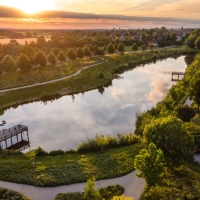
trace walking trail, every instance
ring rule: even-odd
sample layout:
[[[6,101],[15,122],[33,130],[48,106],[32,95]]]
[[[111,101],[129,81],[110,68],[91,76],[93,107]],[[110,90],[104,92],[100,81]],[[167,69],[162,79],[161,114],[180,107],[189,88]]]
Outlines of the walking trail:
[[[0,181],[0,187],[3,188],[11,189],[19,192],[28,196],[33,200],[53,200],[58,193],[81,192],[82,192],[86,183],[80,183],[69,185],[60,186],[54,187],[37,187],[29,185],[20,184]],[[135,171],[130,173],[129,174],[118,178],[108,179],[96,181],[96,189],[117,184],[118,184],[124,187],[125,191],[124,195],[128,197],[134,197],[134,200],[139,200],[140,197],[143,191],[145,184],[145,183],[144,179],[136,177],[136,173],[139,171]]]

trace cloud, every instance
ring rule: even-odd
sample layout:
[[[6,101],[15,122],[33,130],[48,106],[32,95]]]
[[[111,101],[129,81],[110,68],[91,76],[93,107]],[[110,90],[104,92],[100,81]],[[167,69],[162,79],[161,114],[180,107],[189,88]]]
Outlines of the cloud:
[[[112,90],[112,95],[116,100],[120,100],[123,96],[124,92],[123,90],[115,89]]]
[[[165,96],[167,92],[169,87],[169,83],[159,79],[158,79],[154,81],[153,81],[151,85],[153,89],[147,96],[147,98],[148,100],[156,103],[157,102],[163,99]]]

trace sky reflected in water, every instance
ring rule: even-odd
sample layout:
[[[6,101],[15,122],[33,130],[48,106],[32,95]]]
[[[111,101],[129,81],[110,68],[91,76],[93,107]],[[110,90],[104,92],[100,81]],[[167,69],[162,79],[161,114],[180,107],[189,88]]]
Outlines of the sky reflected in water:
[[[156,103],[164,98],[171,85],[171,71],[184,71],[186,66],[184,60],[184,56],[175,59],[169,59],[152,64],[142,66],[130,71],[121,74],[122,79],[113,79],[113,85],[105,89],[103,95],[98,92],[98,90],[89,91],[84,94],[76,94],[74,101],[73,101],[71,96],[64,96],[57,100],[53,101],[48,101],[47,104],[40,102],[29,103],[15,108],[7,109],[1,119],[5,119],[7,123],[3,128],[7,128],[20,123],[29,126],[29,136],[32,149],[40,146],[47,151],[58,149],[68,150],[76,148],[78,144],[84,141],[88,138],[94,138],[96,133],[100,133],[112,135],[125,132],[133,132],[134,130],[135,113],[138,111],[144,111],[153,107]]]

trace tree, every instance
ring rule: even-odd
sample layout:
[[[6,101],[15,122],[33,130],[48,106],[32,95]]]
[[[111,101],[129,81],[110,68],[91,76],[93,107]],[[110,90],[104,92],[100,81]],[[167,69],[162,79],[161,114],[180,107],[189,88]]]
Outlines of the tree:
[[[76,54],[74,50],[75,49],[70,48],[67,52],[67,55],[70,60],[75,60],[76,58]]]
[[[147,45],[142,45],[141,47],[143,51],[147,49]]]
[[[102,153],[104,149],[103,148],[104,146],[108,144],[108,140],[107,140],[106,136],[102,135],[104,134],[98,135],[99,134],[96,135],[97,145],[101,147],[101,149]]]
[[[132,46],[132,50],[135,51],[139,50],[138,49],[138,46],[135,42]]]
[[[106,49],[108,53],[114,53],[115,52],[115,48],[113,44],[111,43],[109,43]]]
[[[89,57],[91,57],[91,52],[90,48],[86,45],[85,47],[84,45],[83,53],[84,51],[84,56]]]
[[[134,166],[134,168],[139,170],[140,172],[136,175],[139,177],[141,177],[145,179],[146,183],[146,189],[148,192],[150,188],[155,186],[161,183],[164,176],[165,171],[165,167],[164,156],[162,150],[158,149],[158,151],[155,144],[151,142],[148,147],[148,149],[142,149],[139,154],[135,157]]]
[[[197,38],[197,36],[195,35],[190,35],[187,40],[187,45],[191,48],[195,48],[195,42]]]
[[[45,55],[42,51],[39,50],[36,54],[35,57],[35,63],[41,65],[39,66],[45,67],[47,63],[47,59]]]
[[[144,141],[146,144],[150,144],[152,142],[159,148],[161,149],[164,155],[166,163],[171,166],[175,165],[180,164],[181,159],[190,157],[191,156],[193,152],[194,144],[193,137],[187,133],[183,126],[183,122],[179,119],[173,116],[170,116],[166,117],[162,117],[155,120],[152,120],[151,123],[145,125],[145,127],[143,133]]]
[[[81,59],[85,56],[84,55],[82,48],[78,48],[77,50],[77,54],[76,52],[78,58]]]
[[[61,63],[66,60],[66,59],[65,55],[63,51],[60,51],[58,54],[57,58],[60,62],[61,60]]]
[[[174,33],[173,31],[170,35],[170,40],[173,42],[175,42],[177,38],[175,31]]]
[[[176,107],[174,112],[176,117],[177,117],[184,121],[185,122],[189,122],[191,119],[192,118],[195,116],[195,111],[187,105],[181,105],[177,107]]]
[[[91,178],[87,180],[87,183],[84,188],[84,194],[83,196],[84,200],[100,200],[101,198],[101,196],[98,190],[95,190],[95,179],[93,178]]]
[[[53,52],[50,52],[47,57],[48,62],[52,64],[53,65],[55,65],[57,61],[56,57]]]
[[[23,53],[21,53],[18,58],[16,62],[17,67],[21,69],[21,71],[26,71],[30,69],[31,69],[31,62],[29,58]]]
[[[14,59],[10,56],[8,55],[7,54],[1,62],[1,69],[6,72],[11,73],[15,72],[16,70],[16,65]]]
[[[126,197],[123,195],[119,196],[114,196],[112,200],[135,200],[131,197]]]
[[[121,43],[119,43],[117,48],[119,52],[120,50],[120,52],[124,51],[124,45],[121,41]]]
[[[200,103],[200,72],[197,72],[193,78],[192,79],[190,83],[190,87],[191,87],[190,91],[190,95],[193,100],[195,101],[198,106],[198,110],[199,109]]]
[[[197,48],[200,49],[200,35],[195,41],[195,43],[194,43]]]

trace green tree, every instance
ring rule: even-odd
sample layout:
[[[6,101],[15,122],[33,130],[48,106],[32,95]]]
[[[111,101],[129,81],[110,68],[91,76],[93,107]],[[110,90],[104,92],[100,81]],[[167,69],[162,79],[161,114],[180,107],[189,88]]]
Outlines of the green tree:
[[[147,45],[142,45],[141,47],[143,51],[147,49]]]
[[[117,48],[119,52],[120,50],[120,52],[124,51],[124,45],[121,41],[121,43],[119,43]]]
[[[104,150],[104,146],[108,144],[108,142],[107,137],[102,134],[100,135],[97,134],[96,137],[97,145],[101,147],[101,151],[103,152]]]
[[[76,53],[78,58],[81,59],[85,56],[84,55],[82,48],[78,48]]]
[[[67,55],[70,60],[75,60],[76,58],[76,54],[74,50],[75,49],[70,48],[67,52]]]
[[[35,63],[41,65],[39,66],[45,67],[47,63],[47,59],[45,55],[42,51],[39,50],[36,54],[34,60],[35,58]]]
[[[23,53],[21,53],[18,58],[16,62],[17,67],[21,69],[21,71],[26,71],[30,69],[31,69],[31,62],[29,58]]]
[[[16,71],[16,65],[14,60],[11,56],[7,55],[6,55],[1,62],[1,69],[5,72],[12,73]]]
[[[109,43],[106,49],[108,53],[114,53],[115,52],[115,48],[113,44],[111,43]]]
[[[195,48],[195,42],[197,38],[197,36],[195,35],[190,35],[187,40],[187,45],[191,48]]]
[[[195,43],[194,43],[197,48],[200,49],[200,35],[195,41]]]
[[[53,65],[55,65],[57,61],[56,57],[53,52],[50,52],[47,57],[48,62],[52,64]]]
[[[131,197],[126,197],[123,195],[119,196],[115,196],[111,199],[114,200],[135,200]]]
[[[180,105],[176,107],[174,112],[176,117],[177,117],[179,118],[185,122],[189,122],[191,119],[192,118],[195,116],[195,111],[187,105]]]
[[[115,41],[114,46],[116,51],[118,49],[118,45]]]
[[[170,35],[170,40],[173,42],[175,42],[177,38],[175,31],[174,33],[173,31]]]
[[[195,101],[198,106],[198,110],[199,109],[200,103],[200,72],[197,72],[193,78],[192,79],[190,83],[190,87],[191,87],[190,91],[190,95],[193,100]]]
[[[132,50],[135,51],[139,50],[138,49],[138,46],[135,42],[132,46]]]
[[[183,126],[183,122],[179,119],[173,116],[170,116],[166,117],[162,117],[155,120],[152,120],[151,123],[145,125],[145,127],[143,133],[144,141],[146,144],[150,144],[152,142],[159,148],[162,150],[166,161],[168,165],[172,165],[171,166],[180,164],[180,161],[185,158],[192,156],[194,145],[193,137],[187,133],[187,132]]]
[[[142,149],[139,154],[135,157],[134,166],[134,168],[139,170],[140,172],[136,175],[139,177],[141,177],[145,179],[146,183],[146,189],[148,192],[150,188],[155,186],[161,183],[165,173],[165,163],[163,154],[162,150],[158,149],[158,151],[155,144],[151,142],[148,147],[148,149]]]
[[[62,63],[64,61],[66,61],[66,59],[65,55],[63,51],[60,51],[58,54],[57,59]]]
[[[87,183],[84,188],[84,194],[83,196],[84,200],[98,200],[102,199],[100,194],[98,190],[95,190],[95,179],[93,178],[91,178],[87,180]]]
[[[85,47],[84,45],[83,53],[84,51],[84,56],[89,57],[91,57],[91,52],[90,48],[86,45]]]

